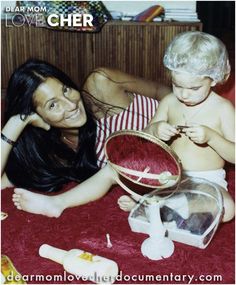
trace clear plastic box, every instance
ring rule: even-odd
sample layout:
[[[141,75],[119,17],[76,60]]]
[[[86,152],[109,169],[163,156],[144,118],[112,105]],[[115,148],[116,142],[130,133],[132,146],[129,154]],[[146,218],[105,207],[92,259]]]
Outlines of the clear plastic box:
[[[223,204],[222,197],[219,186],[204,179],[189,177],[184,177],[180,183],[176,192],[172,195],[164,200],[163,206],[160,210],[161,214],[161,218],[164,226],[167,230],[166,234],[171,240],[201,248],[205,248],[210,243],[223,216]],[[150,225],[149,221],[148,208],[144,197],[130,213],[128,220],[132,231],[142,233],[148,234]],[[184,198],[187,202],[184,207],[186,207],[188,212],[188,217],[183,218],[180,213],[183,209],[179,210],[177,206],[175,210],[175,199],[179,200]],[[163,199],[156,190],[151,193],[144,196],[150,198]],[[168,207],[170,203],[172,208]],[[169,193],[167,189],[165,193]]]

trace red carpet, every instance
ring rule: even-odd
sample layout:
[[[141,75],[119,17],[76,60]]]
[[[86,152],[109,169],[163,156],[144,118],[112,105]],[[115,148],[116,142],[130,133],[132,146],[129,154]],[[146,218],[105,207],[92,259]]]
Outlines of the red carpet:
[[[143,283],[153,284],[157,283],[186,284],[190,281],[183,275],[195,275],[192,283],[209,284],[235,284],[234,243],[234,220],[226,224],[221,224],[210,245],[205,249],[200,249],[178,243],[175,243],[175,252],[170,258],[159,261],[152,261],[142,256],[140,248],[143,241],[148,236],[131,232],[127,220],[128,214],[119,210],[116,200],[125,192],[117,186],[101,200],[83,206],[66,210],[59,219],[30,214],[15,209],[11,200],[12,189],[2,190],[2,211],[7,212],[10,216],[2,222],[2,254],[8,255],[18,270],[26,278],[33,278],[28,284],[38,283],[51,284],[61,283],[69,284],[74,283],[78,284],[84,282],[72,280],[72,276],[67,275],[69,279],[62,281],[52,281],[52,275],[64,275],[62,266],[39,256],[38,251],[41,244],[46,243],[66,250],[77,248],[112,259],[117,262],[124,279],[116,283],[136,284]],[[227,170],[230,193],[234,193],[234,169],[232,166]],[[106,233],[110,233],[112,248],[106,248]],[[40,282],[35,280],[34,275],[43,275],[48,278]],[[154,281],[142,279],[143,275],[153,275]],[[138,274],[141,281],[135,281]],[[221,280],[216,278],[221,275]],[[205,278],[201,282],[200,278]],[[129,278],[133,277],[134,281]]]

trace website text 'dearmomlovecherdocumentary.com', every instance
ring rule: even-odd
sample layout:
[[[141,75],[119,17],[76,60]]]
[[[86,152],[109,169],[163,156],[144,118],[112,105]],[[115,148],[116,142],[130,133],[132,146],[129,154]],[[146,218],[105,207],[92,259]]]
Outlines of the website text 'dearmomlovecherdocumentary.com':
[[[6,278],[8,282],[15,281],[23,280],[27,283],[41,282],[53,284],[57,284],[59,282],[70,282],[70,283],[82,281],[93,281],[97,283],[117,283],[115,282],[124,283],[160,283],[166,282],[174,284],[176,283],[183,284],[181,283],[188,284],[201,282],[208,283],[222,283],[223,279],[221,275],[217,274],[204,274],[200,275],[186,274],[175,274],[171,273],[167,274],[158,274],[154,275],[150,274],[139,274],[131,275],[125,274],[121,271],[116,277],[104,276],[97,276],[96,272],[93,276],[89,276],[73,275],[68,273],[64,270],[63,274],[47,275],[36,274],[34,275],[15,275],[12,271]]]

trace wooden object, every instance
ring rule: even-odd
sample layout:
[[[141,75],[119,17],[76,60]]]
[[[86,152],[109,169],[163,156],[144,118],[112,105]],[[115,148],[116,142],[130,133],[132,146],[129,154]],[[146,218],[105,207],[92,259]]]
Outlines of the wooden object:
[[[170,77],[162,62],[165,49],[176,34],[182,32],[202,29],[202,23],[183,23],[179,22],[163,23],[148,23],[113,21],[107,23],[99,33],[70,32],[66,31],[59,31],[25,25],[20,27],[6,26],[6,22],[2,19],[2,89],[6,88],[10,76],[14,69],[30,57],[34,57],[48,61],[65,71],[79,85],[93,69],[100,66],[117,68],[128,73],[149,79],[161,81],[170,85]]]

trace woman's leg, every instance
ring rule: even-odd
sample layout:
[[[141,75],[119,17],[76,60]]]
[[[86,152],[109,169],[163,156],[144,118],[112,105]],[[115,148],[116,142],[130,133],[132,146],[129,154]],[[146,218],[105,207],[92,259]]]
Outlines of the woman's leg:
[[[107,165],[93,176],[77,186],[66,192],[58,195],[50,196],[34,193],[24,189],[18,188],[15,189],[15,194],[13,194],[13,201],[15,205],[19,210],[23,210],[35,214],[40,214],[45,215],[49,217],[59,217],[63,211],[67,208],[69,208],[82,205],[98,199],[104,196],[109,190],[112,185],[116,184],[114,177],[115,178],[116,173]]]

